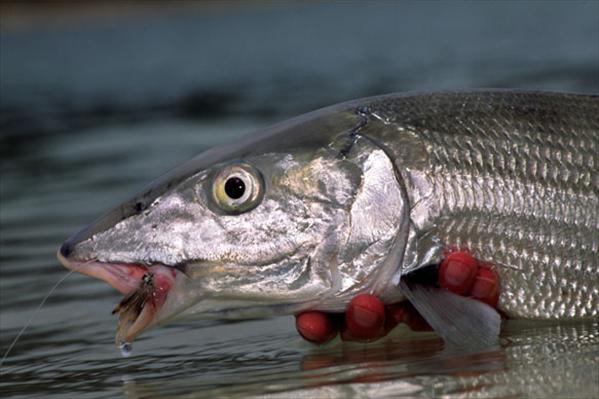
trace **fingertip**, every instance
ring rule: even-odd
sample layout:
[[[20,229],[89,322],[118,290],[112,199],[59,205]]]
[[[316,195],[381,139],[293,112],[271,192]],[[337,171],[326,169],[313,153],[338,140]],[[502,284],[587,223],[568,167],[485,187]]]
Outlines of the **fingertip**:
[[[481,266],[478,270],[472,287],[470,292],[470,296],[487,304],[493,307],[497,307],[500,292],[499,275],[488,266]]]
[[[337,328],[330,316],[322,312],[314,311],[309,311],[296,315],[296,328],[300,335],[306,340],[316,344],[323,344],[333,339],[337,333]]]
[[[470,291],[475,281],[476,274],[478,270],[478,261],[468,253],[463,251],[458,251],[448,254],[443,260],[439,268],[439,285],[443,288],[460,295],[465,295]]]
[[[346,312],[345,323],[346,327],[342,332],[342,339],[349,340],[364,341],[376,339],[382,335],[385,322],[385,305],[375,296],[367,294],[361,294],[352,299],[347,308]]]

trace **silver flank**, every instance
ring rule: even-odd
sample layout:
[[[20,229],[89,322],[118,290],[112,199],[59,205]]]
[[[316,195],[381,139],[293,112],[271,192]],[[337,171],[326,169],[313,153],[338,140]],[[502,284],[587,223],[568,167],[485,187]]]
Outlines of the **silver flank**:
[[[393,155],[408,185],[411,207],[412,238],[409,245],[416,250],[405,256],[412,261],[404,264],[404,272],[435,260],[435,247],[468,249],[477,257],[497,267],[502,281],[500,309],[511,316],[544,319],[597,317],[599,310],[599,179],[597,154],[599,149],[599,97],[553,94],[500,92],[451,93],[381,99],[368,103],[369,123],[362,131],[383,143]]]

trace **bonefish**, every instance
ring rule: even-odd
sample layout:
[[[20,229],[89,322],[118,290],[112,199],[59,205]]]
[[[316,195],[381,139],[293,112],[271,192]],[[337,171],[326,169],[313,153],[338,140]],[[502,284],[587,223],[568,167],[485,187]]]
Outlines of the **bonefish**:
[[[465,249],[484,262],[494,264],[503,284],[498,307],[509,317],[537,319],[572,319],[597,318],[599,306],[599,179],[597,154],[599,138],[599,96],[515,91],[474,91],[389,95],[356,100],[325,108],[267,128],[235,143],[206,151],[150,184],[147,188],[68,239],[60,248],[57,258],[68,268],[103,280],[127,296],[115,310],[121,315],[116,341],[130,341],[147,328],[182,315],[223,318],[248,318],[307,310],[342,311],[352,297],[367,291],[390,303],[409,298],[443,337],[452,340],[452,323],[474,335],[497,334],[498,315],[485,305],[428,287],[407,284],[410,273],[439,262],[445,249]]]

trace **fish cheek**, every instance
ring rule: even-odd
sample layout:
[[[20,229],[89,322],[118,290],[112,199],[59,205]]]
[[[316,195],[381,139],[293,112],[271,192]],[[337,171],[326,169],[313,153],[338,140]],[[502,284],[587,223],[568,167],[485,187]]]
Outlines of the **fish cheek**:
[[[200,232],[203,237],[213,239],[203,242],[209,263],[197,268],[193,278],[201,278],[203,286],[215,296],[244,298],[259,296],[264,298],[283,297],[293,301],[312,295],[322,294],[333,285],[334,265],[340,242],[345,241],[351,204],[361,182],[360,170],[350,163],[342,160],[317,157],[308,162],[285,162],[282,167],[274,167],[265,175],[268,187],[260,204],[250,211],[236,215],[209,214],[210,222],[201,222],[206,228],[211,225],[219,232]]]
[[[339,209],[293,196],[286,196],[284,202],[276,200],[272,196],[252,212],[229,219],[223,223],[231,240],[227,243],[228,249],[218,265],[210,266],[210,271],[204,270],[203,277],[206,288],[216,296],[252,299],[271,299],[276,298],[294,301],[305,299],[307,294],[318,295],[330,288],[331,277],[328,264],[324,261],[336,252],[338,241],[330,242],[340,224],[345,224],[347,217]]]

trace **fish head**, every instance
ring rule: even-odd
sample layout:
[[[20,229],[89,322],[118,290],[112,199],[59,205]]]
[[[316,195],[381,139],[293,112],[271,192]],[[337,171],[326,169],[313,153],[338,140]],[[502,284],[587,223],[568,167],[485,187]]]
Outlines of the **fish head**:
[[[59,250],[58,258],[68,268],[102,279],[126,296],[115,310],[121,315],[117,341],[130,341],[149,326],[186,314],[223,318],[256,317],[276,313],[288,313],[307,308],[342,307],[350,296],[367,288],[383,262],[398,262],[389,258],[391,252],[401,252],[395,238],[405,224],[405,200],[392,162],[382,149],[356,133],[361,120],[354,112],[321,112],[273,127],[255,139],[204,153],[156,181],[145,190],[66,241]]]

